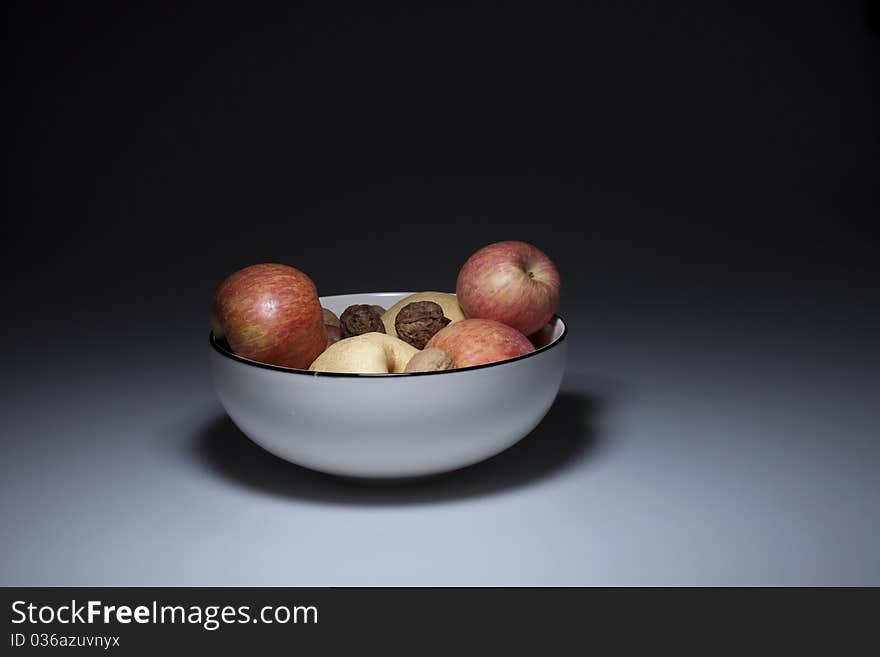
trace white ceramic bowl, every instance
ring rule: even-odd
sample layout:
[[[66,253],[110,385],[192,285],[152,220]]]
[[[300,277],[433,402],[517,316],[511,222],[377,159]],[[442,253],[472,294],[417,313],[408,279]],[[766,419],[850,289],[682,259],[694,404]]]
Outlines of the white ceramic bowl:
[[[549,343],[532,353],[508,361],[442,372],[403,374],[344,374],[313,372],[266,365],[234,355],[211,336],[211,366],[216,391],[230,418],[250,439],[273,454],[304,467],[333,474],[369,478],[396,478],[433,474],[473,464],[501,452],[527,435],[543,419],[558,393],[565,366],[566,328],[562,318],[554,317]],[[411,293],[367,293],[321,297],[321,304],[338,314],[351,304],[378,304],[387,308]]]

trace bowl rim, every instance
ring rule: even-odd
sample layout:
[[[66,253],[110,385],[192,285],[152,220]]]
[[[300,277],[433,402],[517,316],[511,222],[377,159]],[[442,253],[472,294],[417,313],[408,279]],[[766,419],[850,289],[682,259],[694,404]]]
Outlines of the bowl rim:
[[[246,358],[236,354],[219,343],[214,336],[213,331],[209,331],[209,343],[216,352],[222,356],[245,365],[296,375],[325,378],[392,378],[441,375],[448,375],[504,366],[513,363],[531,358],[557,347],[564,342],[568,334],[567,321],[556,312],[550,320],[556,319],[562,322],[562,333],[554,340],[548,344],[533,351],[510,359],[455,369],[425,372],[381,373],[359,373],[315,371],[293,368],[265,363]],[[360,294],[377,296],[398,293],[352,293],[352,295]],[[329,295],[333,296],[347,296],[345,295]]]

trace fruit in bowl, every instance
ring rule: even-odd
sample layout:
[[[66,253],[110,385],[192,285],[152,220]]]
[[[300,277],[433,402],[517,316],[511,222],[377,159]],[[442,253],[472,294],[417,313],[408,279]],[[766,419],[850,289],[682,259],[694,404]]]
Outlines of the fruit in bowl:
[[[501,242],[479,249],[462,267],[457,280],[457,295],[443,292],[366,293],[319,297],[314,282],[303,272],[283,264],[257,264],[234,273],[219,286],[212,305],[211,366],[216,393],[230,418],[249,438],[273,454],[304,467],[339,475],[372,478],[417,477],[467,466],[497,454],[527,435],[547,413],[559,390],[565,363],[565,323],[554,313],[559,300],[559,274],[552,262],[537,248],[521,242]]]
[[[214,297],[211,324],[215,337],[226,340],[235,353],[252,360],[292,368],[305,369],[327,348],[328,338],[323,311],[319,301],[316,286],[306,274],[292,267],[281,264],[257,264],[237,271],[222,282]]]
[[[397,338],[378,332],[369,332],[341,340],[330,346],[310,365],[309,370],[317,372],[358,373],[384,374],[404,372],[410,360],[419,352],[416,348]]]
[[[516,330],[502,323],[485,319],[467,319],[449,325],[435,334],[427,344],[427,348],[437,348],[445,350],[452,358],[458,367],[469,367],[507,360],[533,352],[535,348],[528,338]]]
[[[536,247],[525,242],[507,241],[486,245],[470,256],[460,270],[456,282],[457,294],[431,291],[403,295],[387,310],[378,303],[355,303],[343,308],[323,308],[314,282],[303,272],[284,264],[260,264],[247,267],[229,276],[218,288],[212,308],[213,337],[226,341],[235,354],[259,362],[287,368],[326,372],[375,374],[382,373],[437,372],[498,362],[526,355],[552,340],[551,320],[560,299],[560,274],[550,259]],[[443,351],[420,359],[408,370],[408,360],[429,347]]]
[[[533,245],[518,241],[504,241],[488,245],[480,249],[467,260],[459,272],[456,285],[458,303],[469,318],[491,319],[507,325],[527,335],[537,332],[551,320],[559,304],[561,283],[559,272],[551,259]]]

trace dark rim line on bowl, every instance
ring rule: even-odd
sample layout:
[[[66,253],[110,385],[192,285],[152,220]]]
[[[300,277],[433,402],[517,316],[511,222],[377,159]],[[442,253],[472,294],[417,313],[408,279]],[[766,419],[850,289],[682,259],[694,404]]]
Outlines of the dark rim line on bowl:
[[[561,335],[550,343],[527,354],[500,361],[450,370],[423,372],[395,373],[352,373],[313,371],[274,365],[245,358],[236,354],[220,345],[214,337],[212,331],[209,332],[209,341],[212,347],[221,355],[246,365],[293,374],[297,374],[312,377],[372,378],[405,377],[459,373],[500,366],[526,359],[547,351],[562,343],[567,336],[567,322],[557,314],[553,318],[561,321],[563,330]]]

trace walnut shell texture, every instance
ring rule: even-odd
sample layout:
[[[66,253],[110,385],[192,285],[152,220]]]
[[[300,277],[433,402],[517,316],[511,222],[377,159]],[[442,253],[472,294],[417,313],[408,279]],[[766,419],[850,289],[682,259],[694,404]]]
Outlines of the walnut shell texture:
[[[452,320],[444,316],[443,310],[439,304],[431,301],[420,301],[407,304],[402,308],[395,318],[395,330],[399,338],[419,349],[423,349],[432,336],[449,324]]]
[[[358,304],[350,306],[344,310],[340,317],[343,338],[347,338],[356,336],[371,332],[386,333],[385,328],[380,315],[373,306],[364,304]]]
[[[386,334],[396,336],[395,324],[396,316],[401,309],[410,303],[421,301],[432,301],[440,305],[443,310],[443,315],[454,322],[466,319],[458,303],[455,295],[450,293],[426,291],[409,295],[400,300],[385,312],[382,317]]]

